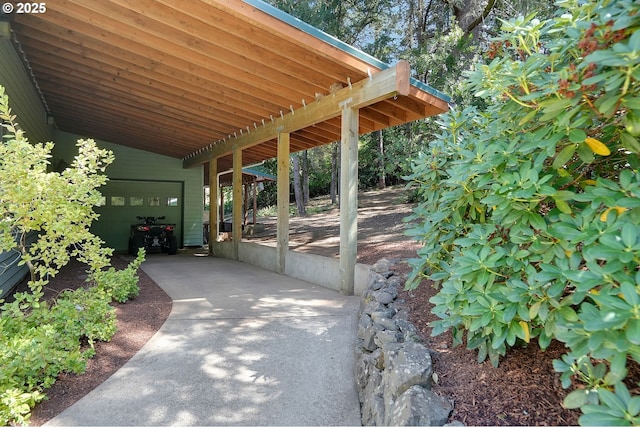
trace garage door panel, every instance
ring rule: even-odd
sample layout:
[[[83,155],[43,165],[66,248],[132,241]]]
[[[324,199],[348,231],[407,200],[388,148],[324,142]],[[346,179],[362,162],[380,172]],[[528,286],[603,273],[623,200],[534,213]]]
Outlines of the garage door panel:
[[[92,228],[93,232],[104,240],[108,246],[120,251],[128,249],[128,241],[131,225],[142,222],[136,217],[166,217],[158,222],[176,224],[175,234],[178,239],[179,245],[182,246],[183,234],[183,207],[184,187],[183,182],[112,180],[107,183],[102,192],[105,197],[105,204],[95,210],[101,215]]]

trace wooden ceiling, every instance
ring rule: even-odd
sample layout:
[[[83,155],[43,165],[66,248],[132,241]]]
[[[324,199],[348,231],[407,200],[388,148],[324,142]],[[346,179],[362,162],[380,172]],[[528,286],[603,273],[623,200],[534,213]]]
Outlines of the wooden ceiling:
[[[213,143],[230,140],[331,93],[337,89],[362,80],[386,67],[374,59],[257,0],[47,0],[45,14],[10,14],[18,50],[22,49],[57,127],[61,130],[185,160]],[[412,80],[410,95],[382,101],[359,110],[361,134],[426,117],[446,111],[448,97]],[[336,117],[291,133],[291,151],[297,151],[340,140],[340,117]],[[243,165],[276,157],[276,144],[270,140],[243,150]],[[219,157],[219,171],[231,167],[231,155]]]

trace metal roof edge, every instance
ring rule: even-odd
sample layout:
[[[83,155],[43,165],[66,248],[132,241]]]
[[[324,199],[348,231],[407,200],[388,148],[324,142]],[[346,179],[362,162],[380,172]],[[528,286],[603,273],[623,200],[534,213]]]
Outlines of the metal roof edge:
[[[449,104],[451,101],[451,97],[441,92],[427,84],[411,76],[410,82],[411,84],[421,90],[441,99]]]
[[[258,167],[243,167],[242,169],[243,173],[245,173],[272,180],[275,181],[277,178],[277,176],[271,174],[264,171],[265,170],[258,169]]]
[[[390,65],[361,50],[354,47],[323,31],[281,10],[261,0],[242,0],[246,3],[306,33],[362,60],[373,66],[383,70],[389,68]],[[452,98],[425,83],[412,77],[410,81],[411,84],[421,90],[439,98],[449,103]]]

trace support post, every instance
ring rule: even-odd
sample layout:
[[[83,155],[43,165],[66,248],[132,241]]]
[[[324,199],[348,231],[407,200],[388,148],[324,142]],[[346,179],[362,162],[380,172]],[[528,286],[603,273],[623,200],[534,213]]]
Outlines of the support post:
[[[219,221],[224,228],[224,224],[225,210],[224,205],[225,207],[224,192],[224,187],[220,187],[219,189],[220,193],[219,214]],[[220,227],[220,224],[216,225]]]
[[[248,183],[243,183],[244,194],[243,213],[243,223],[246,227],[248,221],[249,203],[249,198],[250,184]]]
[[[242,238],[242,230],[243,218],[242,206],[243,202],[242,167],[242,149],[236,147],[233,152],[233,203],[232,218],[233,216],[232,227],[233,257],[237,261],[239,258],[239,245]]]
[[[209,162],[209,205],[209,237],[208,235],[209,244],[208,251],[209,255],[213,255],[213,246],[217,240],[218,232],[218,194],[219,188],[217,172],[217,166],[218,160],[215,158]]]
[[[254,175],[253,182],[253,215],[252,222],[254,226],[256,225],[257,221],[257,193],[258,189],[257,184],[257,180],[255,176]]]
[[[289,248],[289,224],[290,174],[289,170],[290,156],[290,133],[278,133],[277,164],[277,261],[277,272],[281,274],[285,273],[286,256]]]
[[[341,292],[346,295],[353,295],[355,282],[355,267],[357,255],[357,227],[358,187],[358,157],[359,109],[350,107],[345,103],[342,110],[341,143],[340,200],[340,262]]]

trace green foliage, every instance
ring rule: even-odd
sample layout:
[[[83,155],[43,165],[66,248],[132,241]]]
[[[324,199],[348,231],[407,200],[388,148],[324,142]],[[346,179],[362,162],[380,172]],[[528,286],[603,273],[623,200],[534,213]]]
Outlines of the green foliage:
[[[89,287],[62,291],[53,303],[40,300],[41,294],[17,293],[13,302],[0,306],[0,364],[3,368],[0,372],[0,424],[5,425],[10,422],[27,423],[32,406],[45,398],[45,390],[53,385],[61,372],[83,373],[85,369],[86,360],[94,355],[94,341],[110,341],[116,331],[115,309],[109,304],[113,301],[124,302],[139,295],[137,271],[144,258],[144,252],[142,248],[135,259],[123,270],[110,269],[91,273],[91,279],[96,284]]]
[[[358,44],[359,40],[366,39],[371,26],[376,24],[381,25],[386,10],[394,5],[388,0],[351,0],[347,2],[340,0],[327,0],[312,2],[302,2],[295,0],[271,0],[269,3],[290,14],[350,44]]]
[[[465,34],[456,22],[451,22],[449,31],[438,34],[434,38],[403,55],[406,59],[410,60],[415,71],[421,80],[426,82],[431,86],[450,95],[456,103],[468,103],[472,101],[467,92],[461,87],[463,83],[462,72],[469,70],[478,59],[477,52],[480,47],[474,44],[472,36]],[[434,68],[433,64],[443,64]]]
[[[79,153],[71,166],[61,173],[47,171],[54,143],[30,144],[12,115],[5,89],[0,85],[0,124],[9,131],[0,145],[0,219],[0,251],[19,251],[22,263],[27,264],[31,273],[30,288],[36,293],[72,258],[76,258],[96,268],[100,268],[108,264],[108,256],[112,253],[111,249],[103,248],[101,240],[89,232],[89,225],[98,217],[92,208],[100,203],[101,195],[97,188],[104,184],[108,178],[102,173],[113,160],[113,153],[98,148],[93,140],[82,140],[78,142]],[[25,238],[32,232],[38,233],[38,240],[29,246]]]
[[[123,303],[138,296],[139,291],[137,271],[142,263],[145,259],[145,249],[140,247],[136,259],[129,264],[124,270],[116,270],[113,266],[106,270],[100,270],[92,272],[90,279],[96,283],[97,288],[109,295],[112,300]]]
[[[432,300],[440,320],[434,323],[434,335],[452,329],[456,345],[466,340],[467,348],[477,349],[479,362],[488,357],[495,366],[510,347],[535,338],[543,349],[554,339],[564,342],[570,351],[554,366],[562,375],[565,388],[575,379],[584,382],[586,388],[568,395],[565,405],[582,408],[581,424],[638,424],[638,397],[632,397],[622,381],[626,376],[628,359],[640,364],[640,151],[638,118],[640,113],[640,4],[629,0],[582,2],[569,0],[558,3],[563,8],[553,20],[541,21],[532,16],[504,22],[503,30],[487,53],[489,60],[468,75],[468,85],[488,106],[482,110],[470,107],[442,116],[440,134],[415,161],[411,178],[422,199],[412,219],[419,221],[408,232],[423,243],[409,283],[415,287],[423,276],[435,280],[440,290]]]
[[[38,300],[38,296],[30,293],[16,294],[14,302],[3,305],[0,309],[0,364],[3,368],[0,375],[0,424],[6,425],[11,421],[21,423],[28,421],[31,406],[45,398],[43,391],[54,384],[58,375],[62,372],[80,373],[84,371],[87,358],[94,354],[92,343],[96,340],[109,340],[115,332],[115,316],[108,297],[96,288],[62,292],[54,305]],[[81,343],[85,338],[92,345],[86,349],[81,348]]]

